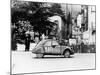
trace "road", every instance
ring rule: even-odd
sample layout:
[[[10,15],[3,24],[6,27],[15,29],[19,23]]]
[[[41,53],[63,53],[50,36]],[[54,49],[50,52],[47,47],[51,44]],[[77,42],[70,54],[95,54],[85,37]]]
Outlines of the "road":
[[[30,73],[43,72],[58,71],[69,70],[73,70],[88,69],[94,69],[95,67],[95,54],[91,53],[92,54],[87,53],[83,54],[78,54],[78,53],[72,56],[70,57],[72,58],[63,58],[63,56],[53,56],[47,55],[43,58],[36,58],[36,55],[31,53],[32,52],[25,52],[21,51],[17,52],[19,51],[15,52],[13,50],[12,55],[12,67],[11,65],[12,69],[12,74],[21,73]]]

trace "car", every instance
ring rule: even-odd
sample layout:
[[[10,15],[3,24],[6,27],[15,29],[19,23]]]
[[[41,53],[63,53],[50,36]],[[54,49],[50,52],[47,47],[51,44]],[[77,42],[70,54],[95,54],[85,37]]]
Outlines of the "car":
[[[67,58],[69,58],[71,54],[72,56],[74,54],[74,50],[70,47],[65,45],[60,45],[57,40],[49,39],[45,39],[47,40],[43,40],[38,43],[32,51],[32,53],[35,53],[38,58],[43,58],[45,54],[46,55],[62,55]]]

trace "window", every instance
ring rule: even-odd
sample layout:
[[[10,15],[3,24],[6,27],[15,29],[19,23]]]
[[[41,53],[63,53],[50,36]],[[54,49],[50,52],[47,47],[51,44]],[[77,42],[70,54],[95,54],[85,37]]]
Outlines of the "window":
[[[52,41],[52,45],[59,45],[57,41]]]
[[[96,6],[91,6],[91,12],[95,12],[96,10]]]

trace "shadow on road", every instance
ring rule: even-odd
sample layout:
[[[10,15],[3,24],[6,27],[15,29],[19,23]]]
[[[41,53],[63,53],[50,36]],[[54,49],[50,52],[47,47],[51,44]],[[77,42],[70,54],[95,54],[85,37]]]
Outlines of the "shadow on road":
[[[52,57],[48,56],[50,57],[45,57],[41,58],[33,57],[33,59],[63,59],[61,58],[65,59],[67,58],[63,57]],[[67,59],[74,58],[74,56],[71,56],[68,58]]]

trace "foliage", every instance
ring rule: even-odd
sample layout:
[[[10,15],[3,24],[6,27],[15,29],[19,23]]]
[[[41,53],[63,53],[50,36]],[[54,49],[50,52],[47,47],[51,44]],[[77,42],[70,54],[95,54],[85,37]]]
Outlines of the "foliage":
[[[52,16],[56,14],[62,16],[64,15],[61,9],[61,6],[60,5],[56,3],[52,3],[51,6],[52,7],[45,6],[44,4],[46,3],[36,2],[30,2],[20,1],[16,1],[15,4],[11,3],[13,4],[11,8],[11,18],[12,26],[14,23],[17,27],[19,31],[19,28],[23,31],[22,28],[23,30],[23,26],[25,31],[26,26],[25,28],[25,24],[23,24],[23,25],[19,23],[19,21],[23,22],[24,21],[29,21],[31,26],[32,28],[33,26],[33,30],[36,31],[38,31],[41,35],[41,33],[45,33],[46,35],[46,31],[47,29],[49,34],[50,32],[51,31],[54,24],[55,23],[50,22],[48,19],[48,17]],[[26,31],[28,30],[27,28]],[[20,27],[18,27],[19,25]]]
[[[61,16],[64,15],[63,10],[62,12],[60,4],[56,3],[55,3],[51,6],[50,11],[51,12],[55,14],[57,14]]]

